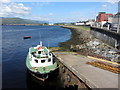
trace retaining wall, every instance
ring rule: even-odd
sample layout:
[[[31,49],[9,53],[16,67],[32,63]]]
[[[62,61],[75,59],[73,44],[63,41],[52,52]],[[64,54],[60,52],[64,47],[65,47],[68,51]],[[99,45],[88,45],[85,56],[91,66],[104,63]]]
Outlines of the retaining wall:
[[[90,32],[93,36],[102,41],[106,43],[111,46],[120,50],[120,34],[115,32],[103,29],[94,27],[90,27]]]

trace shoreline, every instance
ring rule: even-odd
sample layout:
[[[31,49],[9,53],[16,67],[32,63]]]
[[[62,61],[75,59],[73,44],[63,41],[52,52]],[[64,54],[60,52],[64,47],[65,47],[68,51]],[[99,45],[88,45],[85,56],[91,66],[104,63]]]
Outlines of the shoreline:
[[[77,52],[79,54],[86,56],[90,56],[98,58],[101,58],[109,61],[116,62],[120,63],[120,54],[118,53],[117,53],[116,49],[99,40],[100,39],[97,39],[93,36],[90,34],[90,30],[83,30],[77,27],[80,27],[78,26],[62,26],[60,27],[70,29],[71,33],[71,38],[68,40],[64,42],[59,43],[59,46],[62,51],[68,51]]]
[[[86,30],[81,30],[78,28],[66,26],[62,26],[60,27],[70,29],[71,33],[71,35],[70,39],[64,42],[59,43],[59,47],[63,47],[63,48],[68,50],[68,51],[72,49],[73,46],[77,45],[81,45],[91,40],[92,38],[92,37],[89,32],[89,30],[84,31]],[[75,48],[74,47],[74,49],[75,49]],[[74,50],[73,49],[73,51],[74,51]],[[76,49],[76,51],[77,51],[77,50]]]

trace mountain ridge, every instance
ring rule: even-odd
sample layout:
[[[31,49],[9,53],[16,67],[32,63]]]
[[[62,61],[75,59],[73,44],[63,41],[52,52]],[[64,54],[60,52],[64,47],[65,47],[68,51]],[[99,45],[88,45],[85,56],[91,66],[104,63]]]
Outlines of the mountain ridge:
[[[3,26],[5,24],[39,24],[50,23],[47,21],[39,21],[35,20],[25,19],[13,17],[12,18],[4,17],[0,17],[1,18],[2,18],[2,22]]]

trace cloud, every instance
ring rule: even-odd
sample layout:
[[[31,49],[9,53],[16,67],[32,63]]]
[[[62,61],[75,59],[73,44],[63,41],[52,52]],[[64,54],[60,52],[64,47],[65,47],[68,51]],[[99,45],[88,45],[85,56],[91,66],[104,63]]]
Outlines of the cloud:
[[[107,10],[108,6],[109,5],[105,4],[101,6],[101,9],[106,10]]]
[[[55,20],[57,18],[58,19],[57,15],[53,13],[50,13],[46,14],[42,14],[32,15],[32,14],[28,17],[31,18],[34,20],[46,21],[50,21],[50,22]]]
[[[0,0],[0,3],[7,3],[11,1],[12,0]]]
[[[56,14],[50,13],[49,12],[48,16],[54,16]]]
[[[24,16],[29,14],[31,9],[29,7],[25,7],[23,3],[15,4],[17,3],[2,3],[1,7],[0,5],[1,10],[0,13],[0,17],[17,17]]]
[[[44,16],[36,15],[37,16],[32,15],[30,16],[33,20],[44,21],[50,21],[50,18]]]
[[[48,3],[50,2],[32,2],[30,3],[34,6],[42,7],[50,4]]]
[[[108,0],[106,1],[112,4],[114,4],[120,0]]]
[[[101,5],[99,11],[98,9],[99,13],[101,11],[108,13],[113,13],[114,14],[118,12],[117,9],[118,11],[118,3],[114,2],[116,3],[111,2],[107,2],[107,4],[105,1],[105,3]]]
[[[104,4],[104,5],[101,6],[104,8],[106,8],[108,6]]]

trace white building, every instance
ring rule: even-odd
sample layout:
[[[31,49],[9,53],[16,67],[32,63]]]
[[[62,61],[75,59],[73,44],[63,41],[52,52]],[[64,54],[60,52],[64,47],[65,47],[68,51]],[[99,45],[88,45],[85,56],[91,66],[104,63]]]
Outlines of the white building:
[[[86,23],[79,21],[74,24],[76,25],[84,25]]]
[[[85,25],[88,25],[93,26],[95,22],[95,20],[91,20],[91,19],[87,21],[86,20]]]
[[[91,19],[87,20],[89,21],[79,21],[74,24],[77,25],[88,25],[92,26],[95,22],[95,20]]]
[[[55,25],[53,23],[49,23],[49,25]]]
[[[113,16],[109,16],[111,17],[108,17],[108,23],[112,23],[113,21]]]
[[[119,12],[113,16],[112,23],[112,29],[116,31],[118,30],[116,29],[120,29],[120,12]],[[120,31],[119,32],[120,34]]]

